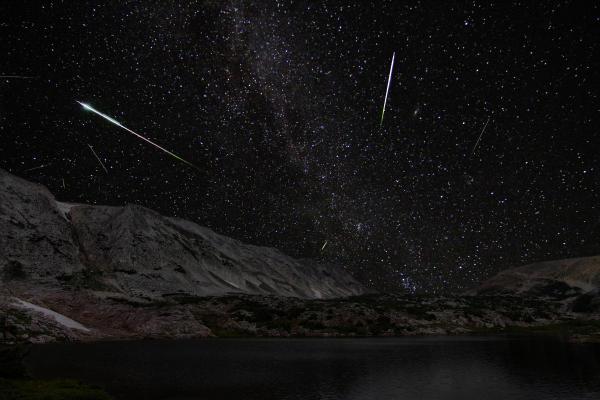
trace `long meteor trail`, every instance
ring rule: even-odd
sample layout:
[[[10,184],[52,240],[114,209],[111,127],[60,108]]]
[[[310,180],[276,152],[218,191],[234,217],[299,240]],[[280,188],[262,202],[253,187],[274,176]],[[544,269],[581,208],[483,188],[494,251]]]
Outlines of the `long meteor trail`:
[[[198,167],[164,148],[150,140],[128,128],[109,116],[100,112],[89,105],[78,101],[75,101],[78,103],[86,110],[90,111],[102,117],[112,123],[132,134],[150,144],[166,153],[179,161],[180,161],[195,169],[200,170]]]
[[[388,97],[391,81],[394,64],[395,58],[395,52],[394,52],[392,57],[389,74],[387,84],[384,102],[381,115],[380,127],[382,126]]]

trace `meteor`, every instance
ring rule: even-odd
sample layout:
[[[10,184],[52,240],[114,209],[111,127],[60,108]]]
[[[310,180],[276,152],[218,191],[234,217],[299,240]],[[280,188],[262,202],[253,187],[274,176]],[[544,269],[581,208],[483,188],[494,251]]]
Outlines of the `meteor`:
[[[88,146],[95,157],[107,174],[108,174],[108,171],[104,164],[98,156],[91,145],[88,144]]]
[[[22,172],[27,172],[42,169],[47,167],[51,164],[44,164],[39,166],[38,166],[27,169]]]
[[[328,243],[328,241],[326,240],[323,245],[321,249],[321,252],[324,250]]]
[[[36,77],[31,76],[19,75],[0,75],[0,78],[3,79],[33,79]]]
[[[195,169],[200,170],[198,167],[173,153],[150,140],[128,128],[109,116],[98,111],[88,104],[76,101],[78,103],[86,110],[90,111],[102,117],[112,123],[132,134],[150,144],[171,156],[179,161],[180,161]]]
[[[477,140],[472,150],[471,156],[472,155],[473,155],[484,133],[490,120],[490,118],[489,116]]]
[[[382,111],[381,116],[380,127],[381,127],[383,123],[384,115],[388,97],[391,81],[394,64],[395,57],[395,53],[394,51],[392,58],[391,63],[388,80],[386,90],[384,102]]]

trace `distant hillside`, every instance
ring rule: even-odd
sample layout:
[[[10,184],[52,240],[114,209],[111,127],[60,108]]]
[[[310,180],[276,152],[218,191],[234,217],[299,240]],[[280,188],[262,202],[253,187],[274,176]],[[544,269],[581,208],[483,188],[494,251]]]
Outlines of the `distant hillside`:
[[[23,180],[0,169],[0,271],[5,287],[22,285],[43,287],[80,288],[132,298],[155,300],[178,296],[211,296],[237,293],[242,294],[274,295],[307,298],[330,298],[357,295],[365,292],[364,287],[340,267],[292,258],[273,248],[249,245],[214,232],[189,221],[163,216],[149,209],[135,205],[115,207],[59,203],[45,187]]]
[[[600,256],[580,258],[541,262],[505,270],[480,285],[474,292],[478,294],[511,294],[536,296],[569,297],[596,290],[600,287]]]

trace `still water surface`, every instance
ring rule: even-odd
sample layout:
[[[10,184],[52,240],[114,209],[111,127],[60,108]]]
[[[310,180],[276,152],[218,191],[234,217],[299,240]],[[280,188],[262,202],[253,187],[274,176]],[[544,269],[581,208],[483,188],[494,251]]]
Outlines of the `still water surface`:
[[[102,386],[118,399],[163,400],[203,399],[268,400],[274,399],[299,400],[413,400],[454,399],[458,400],[533,399],[600,399],[600,345],[572,344],[546,338],[462,337],[437,337],[433,338],[365,339],[234,339],[164,342],[152,341],[81,344],[55,344],[35,346],[27,360],[35,377],[71,377]]]

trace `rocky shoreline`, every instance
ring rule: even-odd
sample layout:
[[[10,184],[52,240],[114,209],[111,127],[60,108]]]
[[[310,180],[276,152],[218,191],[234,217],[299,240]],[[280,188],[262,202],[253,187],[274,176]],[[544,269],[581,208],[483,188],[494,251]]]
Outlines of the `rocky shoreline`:
[[[451,335],[493,333],[558,333],[575,341],[596,341],[600,336],[600,314],[572,312],[564,301],[510,296],[466,296],[444,297],[375,294],[336,299],[320,300],[270,296],[254,296],[246,295],[211,297],[171,296],[163,302],[144,302],[106,294],[102,297],[96,293],[84,292],[37,291],[33,293],[25,291],[18,296],[4,297],[0,305],[0,311],[4,317],[3,337],[7,343],[43,343],[55,341],[75,341],[244,337],[377,337],[431,335]],[[24,307],[21,302],[37,305],[37,309]],[[78,324],[73,327],[66,325],[65,321]]]

